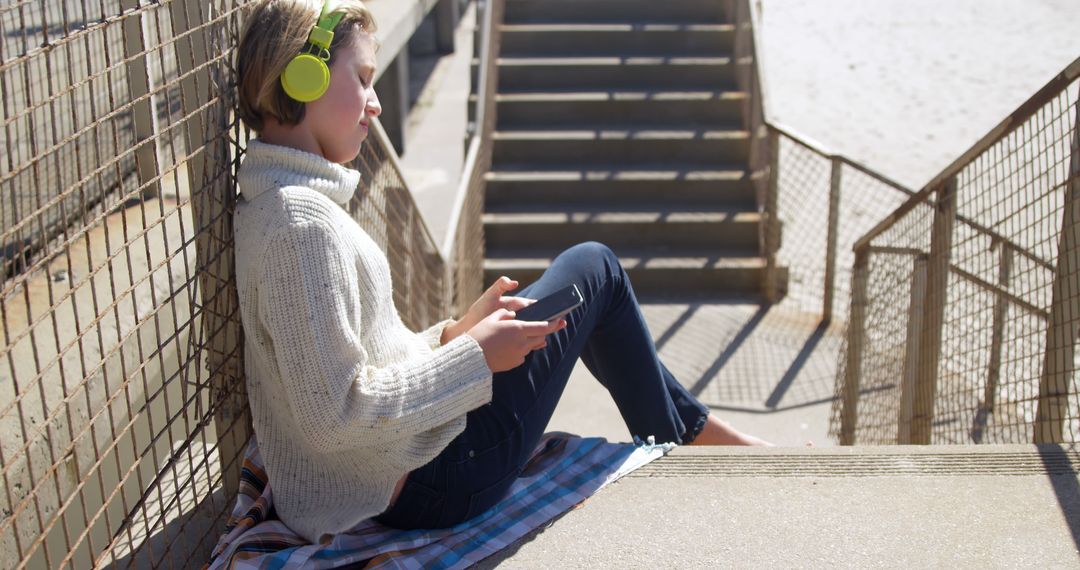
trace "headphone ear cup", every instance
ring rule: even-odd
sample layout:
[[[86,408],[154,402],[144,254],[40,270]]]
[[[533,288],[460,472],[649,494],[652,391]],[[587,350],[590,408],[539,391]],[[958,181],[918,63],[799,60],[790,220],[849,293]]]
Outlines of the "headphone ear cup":
[[[295,100],[306,103],[319,99],[327,91],[330,80],[330,72],[325,62],[319,58],[309,53],[304,53],[294,57],[289,63],[282,74],[280,80],[283,88],[287,95]]]

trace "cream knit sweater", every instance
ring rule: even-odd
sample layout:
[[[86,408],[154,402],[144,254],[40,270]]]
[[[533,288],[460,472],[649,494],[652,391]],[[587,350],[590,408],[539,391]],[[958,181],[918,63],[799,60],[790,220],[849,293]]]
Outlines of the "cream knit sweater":
[[[323,534],[344,531],[387,508],[397,481],[408,472],[429,462],[465,427],[465,413],[491,400],[491,374],[479,345],[466,334],[440,347],[440,338],[448,320],[418,334],[405,328],[393,303],[391,275],[385,254],[342,208],[353,195],[361,174],[306,152],[252,140],[238,174],[241,196],[235,214],[237,284],[245,336],[245,367],[254,427],[280,519],[303,537],[316,542]]]

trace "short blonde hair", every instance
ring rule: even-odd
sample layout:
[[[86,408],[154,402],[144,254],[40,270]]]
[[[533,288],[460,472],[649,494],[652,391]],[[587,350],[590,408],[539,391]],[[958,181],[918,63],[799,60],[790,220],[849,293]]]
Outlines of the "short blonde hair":
[[[265,117],[271,117],[286,125],[297,125],[304,117],[305,104],[289,98],[281,85],[280,76],[292,58],[301,52],[305,46],[310,32],[317,22],[323,5],[323,0],[261,0],[247,18],[237,52],[239,115],[248,127],[257,132],[263,131]],[[372,16],[361,0],[340,0],[331,4],[332,12],[344,14],[335,29],[330,51],[332,63],[336,50],[350,45],[360,33],[374,33],[376,27]]]

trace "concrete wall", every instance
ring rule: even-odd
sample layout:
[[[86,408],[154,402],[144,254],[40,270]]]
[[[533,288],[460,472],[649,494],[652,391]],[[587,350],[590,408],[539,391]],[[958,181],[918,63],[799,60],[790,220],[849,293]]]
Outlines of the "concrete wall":
[[[188,384],[197,378],[190,335],[201,334],[201,321],[191,316],[195,291],[193,229],[190,208],[177,206],[175,199],[153,200],[112,213],[48,265],[48,270],[32,275],[5,304],[3,341],[12,345],[0,373],[0,384],[17,388],[0,393],[0,407],[12,406],[18,392],[22,397],[0,418],[4,457],[16,458],[5,482],[14,494],[0,497],[0,508],[5,515],[11,514],[31,491],[37,497],[21,509],[16,521],[23,551],[38,534],[39,516],[48,523],[58,510],[64,509],[63,523],[50,531],[51,564],[57,564],[65,551],[64,530],[73,543],[105,503],[109,508],[93,526],[90,541],[96,553],[111,539],[106,527],[116,528],[168,460],[173,443],[183,440],[198,421],[196,397],[205,400],[206,391],[197,392]],[[1,567],[18,559],[12,532],[0,536]],[[64,508],[61,501],[74,491],[77,498]],[[84,547],[75,560],[88,561],[89,549]],[[55,460],[62,466],[54,475],[48,472]],[[153,226],[144,230],[144,214]],[[119,494],[108,497],[126,479]]]

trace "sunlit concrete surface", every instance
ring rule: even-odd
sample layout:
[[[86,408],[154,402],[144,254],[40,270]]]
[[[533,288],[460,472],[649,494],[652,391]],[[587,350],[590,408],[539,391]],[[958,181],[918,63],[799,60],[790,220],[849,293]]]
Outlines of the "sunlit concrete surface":
[[[841,338],[837,329],[823,326],[816,316],[748,301],[712,302],[647,302],[642,309],[665,364],[688,389],[719,416],[739,429],[784,446],[832,445],[827,433],[834,390],[836,359]],[[606,390],[595,379],[579,361],[548,429],[588,436],[601,436],[613,441],[629,441],[631,437]]]
[[[1012,446],[958,446],[748,450],[724,448],[682,448],[601,491],[582,505],[482,563],[479,567],[534,568],[948,568],[956,567],[1011,568],[1021,567],[1070,568],[1080,563],[1076,544],[1080,538],[1080,484],[1076,476],[1077,454],[1058,447]]]

